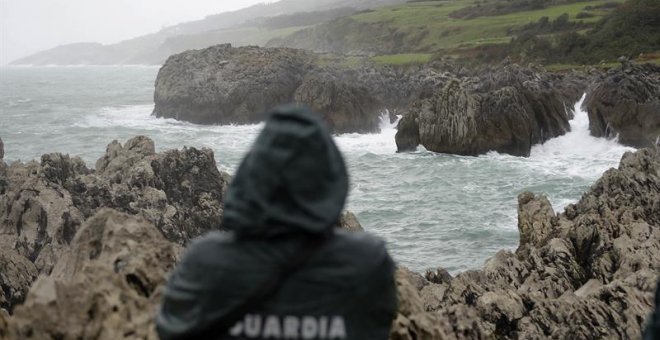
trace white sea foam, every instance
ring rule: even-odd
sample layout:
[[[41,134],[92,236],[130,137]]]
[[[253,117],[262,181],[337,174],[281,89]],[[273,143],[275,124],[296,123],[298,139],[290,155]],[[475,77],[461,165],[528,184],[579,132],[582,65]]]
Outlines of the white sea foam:
[[[19,99],[12,101],[7,102],[7,106],[12,108],[22,106],[20,105],[28,104],[32,102],[32,99],[28,98],[22,98],[24,99]]]
[[[364,134],[352,133],[336,135],[335,140],[339,148],[344,152],[356,152],[364,154],[369,153],[381,155],[392,154],[397,150],[395,142],[396,127],[400,118],[400,115],[395,122],[391,123],[389,112],[385,111],[380,115],[379,122],[380,133]]]
[[[529,158],[509,156],[493,152],[477,157],[466,157],[433,153],[421,147],[414,153],[396,153],[396,122],[391,124],[386,111],[381,118],[380,132],[371,134],[341,134],[334,137],[346,160],[351,176],[351,192],[347,208],[356,213],[364,227],[387,239],[396,258],[413,269],[420,270],[436,265],[442,265],[454,271],[473,268],[500,249],[515,247],[518,241],[516,222],[516,197],[521,191],[530,190],[539,194],[547,194],[557,211],[576,200],[607,169],[617,165],[623,153],[633,149],[620,145],[615,141],[589,136],[587,114],[581,109],[581,101],[574,106],[575,113],[569,133],[533,147]],[[99,141],[106,142],[114,138],[124,140],[138,134],[145,134],[153,138],[160,150],[190,146],[212,148],[220,169],[233,172],[263,125],[233,126],[205,126],[151,116],[153,105],[105,107],[84,117],[74,125],[78,134],[93,134],[105,136]]]
[[[571,131],[564,135],[550,140],[543,144],[533,147],[529,161],[536,170],[551,174],[558,172],[572,176],[591,179],[600,176],[604,171],[617,164],[624,152],[635,150],[620,144],[614,139],[598,138],[590,135],[588,115],[582,108],[586,94],[581,99],[573,108],[574,118],[570,122]]]
[[[635,149],[619,144],[616,139],[598,138],[590,135],[588,114],[582,107],[586,94],[573,107],[574,118],[570,122],[570,131],[562,136],[551,139],[542,144],[533,146],[529,158],[514,157],[493,152],[485,156],[501,162],[509,162],[521,167],[525,167],[530,174],[537,173],[550,178],[565,178],[563,185],[569,188],[575,184],[567,181],[584,182],[593,182],[611,167],[616,167],[624,153]],[[579,196],[568,198],[549,197],[555,209],[560,210],[570,203],[576,202]]]

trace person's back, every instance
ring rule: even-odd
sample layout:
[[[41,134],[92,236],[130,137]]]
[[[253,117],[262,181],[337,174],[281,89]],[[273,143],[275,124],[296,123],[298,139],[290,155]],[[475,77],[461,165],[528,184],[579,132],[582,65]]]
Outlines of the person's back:
[[[396,293],[393,275],[394,265],[381,240],[363,233],[350,233],[333,228],[345,203],[348,187],[348,179],[342,158],[328,133],[317,118],[301,109],[278,110],[270,117],[252,149],[241,165],[229,189],[225,204],[223,224],[231,232],[211,234],[193,243],[169,280],[157,320],[157,331],[163,339],[217,338],[222,339],[386,339],[396,310]],[[246,310],[236,318],[236,310]]]

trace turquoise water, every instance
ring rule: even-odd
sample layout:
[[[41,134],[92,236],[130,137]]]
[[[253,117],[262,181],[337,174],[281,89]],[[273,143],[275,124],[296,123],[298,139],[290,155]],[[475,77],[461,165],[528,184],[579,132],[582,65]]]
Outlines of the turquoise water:
[[[351,179],[351,191],[347,208],[356,213],[365,229],[386,239],[389,249],[399,263],[419,271],[440,266],[454,272],[480,267],[486,259],[501,249],[515,249],[518,239],[516,211],[518,193],[527,190],[548,195],[556,210],[574,201],[606,170],[617,165],[623,153],[629,150],[613,141],[589,137],[587,115],[578,108],[570,133],[535,147],[528,159],[493,153],[478,157],[466,157],[431,153],[421,149],[414,153],[397,154],[394,139],[395,127],[384,120],[380,134],[347,134],[334,137],[347,160]],[[147,135],[154,139],[158,150],[187,146],[212,148],[220,169],[233,172],[261,126],[203,126],[152,117],[154,84],[158,69],[154,67],[46,67],[42,68],[0,68],[0,135],[5,143],[5,161],[38,159],[43,153],[60,152],[81,156],[91,168],[111,140],[123,141],[136,135]]]

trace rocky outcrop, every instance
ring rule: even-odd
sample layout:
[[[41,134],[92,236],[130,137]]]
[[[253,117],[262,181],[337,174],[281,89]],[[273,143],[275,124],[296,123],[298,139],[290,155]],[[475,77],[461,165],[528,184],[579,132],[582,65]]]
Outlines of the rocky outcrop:
[[[140,216],[154,224],[169,241],[182,245],[191,239],[208,231],[221,229],[222,199],[229,179],[228,175],[219,172],[211,150],[190,148],[156,153],[153,141],[146,137],[136,137],[122,145],[115,141],[108,145],[105,155],[97,161],[96,169],[88,169],[81,159],[57,153],[43,155],[40,162],[14,163],[7,167],[0,161],[0,248],[4,250],[0,254],[0,286],[0,307],[10,310],[24,299],[27,290],[38,274],[47,275],[51,273],[58,260],[69,247],[83,222],[102,208],[112,208],[125,213]]]
[[[519,215],[520,245],[515,252],[501,251],[488,261],[482,270],[464,272],[452,277],[443,270],[427,273],[424,277],[402,270],[398,273],[399,293],[404,301],[391,338],[398,339],[550,339],[639,338],[643,324],[653,305],[653,294],[660,267],[660,148],[653,148],[625,154],[618,169],[610,169],[575,205],[569,205],[563,213],[556,215],[546,197],[523,192],[519,198]]]
[[[563,134],[569,130],[571,114],[565,108],[573,104],[567,100],[577,99],[572,95],[570,86],[557,86],[563,82],[554,76],[532,67],[525,68],[514,65],[508,65],[503,67],[481,71],[476,76],[450,80],[441,90],[435,92],[432,97],[416,102],[400,122],[396,139],[399,152],[413,150],[419,145],[423,145],[429,151],[465,155],[477,155],[492,151],[521,156],[528,156],[533,145]]]
[[[228,45],[219,45],[202,50],[185,52],[171,57],[160,70],[156,83],[154,114],[159,117],[173,118],[203,124],[248,124],[262,121],[267,111],[279,104],[294,102],[306,104],[322,114],[331,129],[336,133],[363,132],[376,132],[379,128],[379,116],[387,109],[393,112],[405,110],[411,103],[421,98],[430,96],[435,88],[445,81],[445,77],[429,68],[413,69],[397,69],[389,67],[377,67],[367,59],[359,61],[360,67],[346,65],[346,59],[285,48],[232,47]]]
[[[353,232],[360,232],[365,231],[361,225],[354,214],[350,212],[346,211],[341,214],[337,225],[335,226],[338,228]]]
[[[591,134],[597,137],[618,138],[620,143],[636,147],[644,147],[655,145],[660,139],[660,66],[649,64],[639,65],[633,64],[624,59],[621,66],[610,70],[596,79],[591,86],[584,104],[589,115]]]
[[[140,214],[156,224],[169,240],[182,244],[210,230],[217,230],[221,228],[222,198],[229,181],[229,174],[219,172],[212,150],[206,149],[185,148],[181,150],[171,150],[156,155],[153,141],[146,137],[137,137],[128,141],[123,147],[115,141],[109,145],[104,156],[96,162],[96,176],[87,176],[74,183],[72,191],[81,196],[74,196],[87,212],[102,207],[110,207],[132,214]],[[84,193],[89,191],[102,193],[101,197],[95,197]],[[98,176],[111,182],[110,188],[103,182],[98,182]],[[110,193],[109,197],[105,195],[106,191]],[[110,199],[99,202],[102,198]]]
[[[399,152],[414,149],[420,144],[432,151],[475,156],[492,150],[522,156],[528,155],[532,145],[565,133],[569,126],[565,106],[572,106],[582,93],[586,82],[585,77],[578,74],[554,75],[539,68],[508,65],[469,71],[460,66],[441,61],[422,66],[392,67],[375,65],[368,57],[349,62],[346,58],[323,55],[287,48],[232,47],[228,45],[218,45],[203,50],[189,51],[170,57],[159,73],[154,96],[156,116],[207,124],[247,124],[261,122],[272,107],[291,102],[307,104],[320,113],[334,133],[366,133],[379,131],[379,116],[388,111],[394,115],[406,113],[398,139]]]
[[[185,52],[171,56],[160,70],[156,82],[154,98],[155,104],[154,114],[159,117],[173,118],[201,124],[240,124],[257,123],[263,120],[266,112],[275,106],[291,102],[296,90],[302,83],[303,78],[309,69],[314,56],[304,51],[284,48],[270,49],[255,47],[244,47],[234,48],[227,44],[204,49]]]
[[[308,105],[315,111],[321,113],[328,127],[335,133],[348,133],[352,132],[367,133],[379,131],[379,114],[384,111],[384,106],[370,93],[369,89],[348,78],[339,76],[329,70],[319,70],[309,73],[304,79],[301,85],[295,92],[294,101]]]
[[[154,325],[154,317],[159,299],[160,289],[181,253],[182,247],[167,240],[153,224],[144,219],[109,209],[101,209],[82,226],[66,251],[59,260],[51,276],[39,278],[34,284],[24,304],[17,307],[9,323],[9,337],[17,339],[48,339],[52,338],[75,339],[86,339],[157,338]]]
[[[442,88],[450,78],[450,74],[445,70],[452,70],[452,74],[460,74],[462,70],[460,66],[452,64],[437,64],[417,68],[413,67],[399,68],[386,66],[372,67],[367,66],[361,67],[357,70],[344,71],[353,75],[354,81],[369,89],[370,93],[388,110],[394,114],[399,114],[407,111],[411,105],[418,100],[431,97],[437,90]]]
[[[139,217],[104,208],[87,220],[77,233],[70,246],[60,258],[50,276],[39,278],[34,284],[24,304],[17,307],[6,328],[10,338],[23,339],[42,339],[60,336],[64,338],[105,339],[134,338],[147,339],[157,339],[154,326],[154,318],[160,298],[161,290],[166,281],[168,272],[173,268],[183,250],[181,246],[167,240],[151,222]],[[361,228],[351,213],[344,213],[340,225]]]
[[[0,195],[4,194],[6,190],[7,184],[7,166],[3,159],[4,157],[4,145],[2,141],[2,139],[0,139]]]
[[[12,307],[23,302],[32,282],[37,278],[38,274],[36,265],[13,249],[5,248],[5,244],[0,251],[0,308],[11,311]]]
[[[660,268],[660,147],[625,154],[618,169],[608,170],[576,204],[569,205],[563,213],[556,215],[546,197],[523,192],[519,197],[519,216],[520,244],[516,252],[501,250],[479,270],[469,271],[453,276],[441,268],[422,275],[400,268],[396,275],[399,298],[399,312],[393,324],[391,339],[440,339],[639,338],[644,321],[652,307],[654,290]],[[23,211],[20,225],[32,230],[22,239],[4,228],[0,234],[0,304],[0,337],[23,339],[61,338],[109,339],[122,338],[156,339],[153,317],[167,273],[176,263],[183,249],[179,239],[173,238],[146,211],[126,212],[101,207],[94,209],[89,216],[66,187],[73,179],[93,176],[120,185],[131,183],[149,188],[150,183],[177,183],[162,189],[170,198],[187,201],[182,191],[202,190],[201,179],[185,177],[183,172],[205,175],[185,166],[196,159],[188,148],[178,152],[154,153],[150,139],[138,137],[122,145],[113,142],[92,171],[76,159],[57,154],[45,155],[41,163],[13,164],[9,170],[11,195],[1,195],[2,221],[10,221],[7,206]],[[78,216],[83,219],[72,234],[64,231],[63,218],[50,220],[57,209],[69,209],[72,220]],[[53,263],[48,272],[24,252],[40,248],[37,258],[50,246]],[[8,197],[20,197],[16,190],[32,192],[28,207],[7,205]],[[339,226],[360,230],[355,215],[347,213],[341,216]],[[155,169],[166,160],[177,164],[170,173]],[[119,202],[112,193],[100,202]],[[90,196],[106,197],[106,192],[98,191],[89,192]],[[155,177],[146,170],[144,159],[148,160]],[[194,233],[180,233],[181,238],[192,238]],[[182,209],[188,209],[184,203],[171,202]],[[12,317],[3,309],[12,310]],[[180,173],[174,169],[189,169]]]
[[[188,241],[209,231],[221,229],[223,207],[222,200],[230,178],[229,174],[219,172],[212,151],[207,149],[186,148],[156,153],[153,140],[140,135],[122,144],[114,141],[108,145],[105,153],[96,163],[95,169],[89,169],[80,158],[56,153],[43,155],[40,162],[15,163],[8,167],[0,160],[0,184],[7,183],[6,191],[0,191],[0,310],[12,311],[25,300],[32,284],[33,300],[22,307],[25,323],[17,334],[22,338],[30,334],[39,339],[45,334],[72,334],[93,338],[92,334],[107,334],[128,328],[116,326],[121,321],[140,335],[150,323],[151,315],[139,315],[158,302],[153,296],[176,259],[176,255]],[[337,227],[359,232],[362,228],[353,213],[347,212],[340,217]],[[88,310],[99,323],[92,323],[92,331],[76,324],[86,314],[75,306],[85,306],[102,310]],[[45,321],[32,327],[33,315]],[[128,287],[143,295],[144,299],[126,291]],[[125,297],[132,301],[124,307]],[[72,321],[64,321],[69,313]],[[70,332],[62,331],[73,325]]]

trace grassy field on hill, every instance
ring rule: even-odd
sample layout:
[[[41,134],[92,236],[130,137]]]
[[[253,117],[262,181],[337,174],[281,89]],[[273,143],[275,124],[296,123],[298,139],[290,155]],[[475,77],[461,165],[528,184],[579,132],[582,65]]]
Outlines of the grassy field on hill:
[[[361,12],[295,32],[270,44],[272,46],[288,46],[326,52],[354,55],[370,55],[376,63],[397,65],[426,63],[434,57],[447,56],[477,62],[499,61],[507,56],[547,64],[566,65],[592,63],[611,62],[628,52],[626,46],[632,46],[631,52],[659,52],[643,48],[645,38],[649,41],[649,46],[656,46],[657,24],[651,16],[657,15],[658,0],[596,0],[584,1],[562,0],[442,0],[438,1],[418,1]],[[642,25],[651,25],[651,29],[633,27],[638,21]],[[591,56],[587,49],[593,49],[598,52]],[[616,32],[618,26],[626,32]],[[550,52],[559,54],[556,59]],[[628,13],[617,15],[621,11]]]
[[[585,7],[590,6],[594,7],[612,2],[622,3],[623,0],[607,0],[585,1],[530,11],[525,11],[496,16],[485,16],[472,19],[452,19],[449,14],[460,9],[474,4],[473,0],[458,0],[456,1],[440,1],[418,2],[398,6],[382,8],[371,12],[355,15],[350,18],[365,23],[386,23],[387,26],[412,38],[424,34],[424,38],[416,44],[419,51],[432,51],[457,47],[467,47],[477,45],[499,43],[508,43],[511,38],[510,32],[531,22],[535,22],[543,17],[547,17],[552,20],[567,12],[570,21],[581,21],[586,24],[597,22],[607,11],[597,10],[584,11]],[[576,18],[580,12],[591,13],[592,17],[581,19]]]

